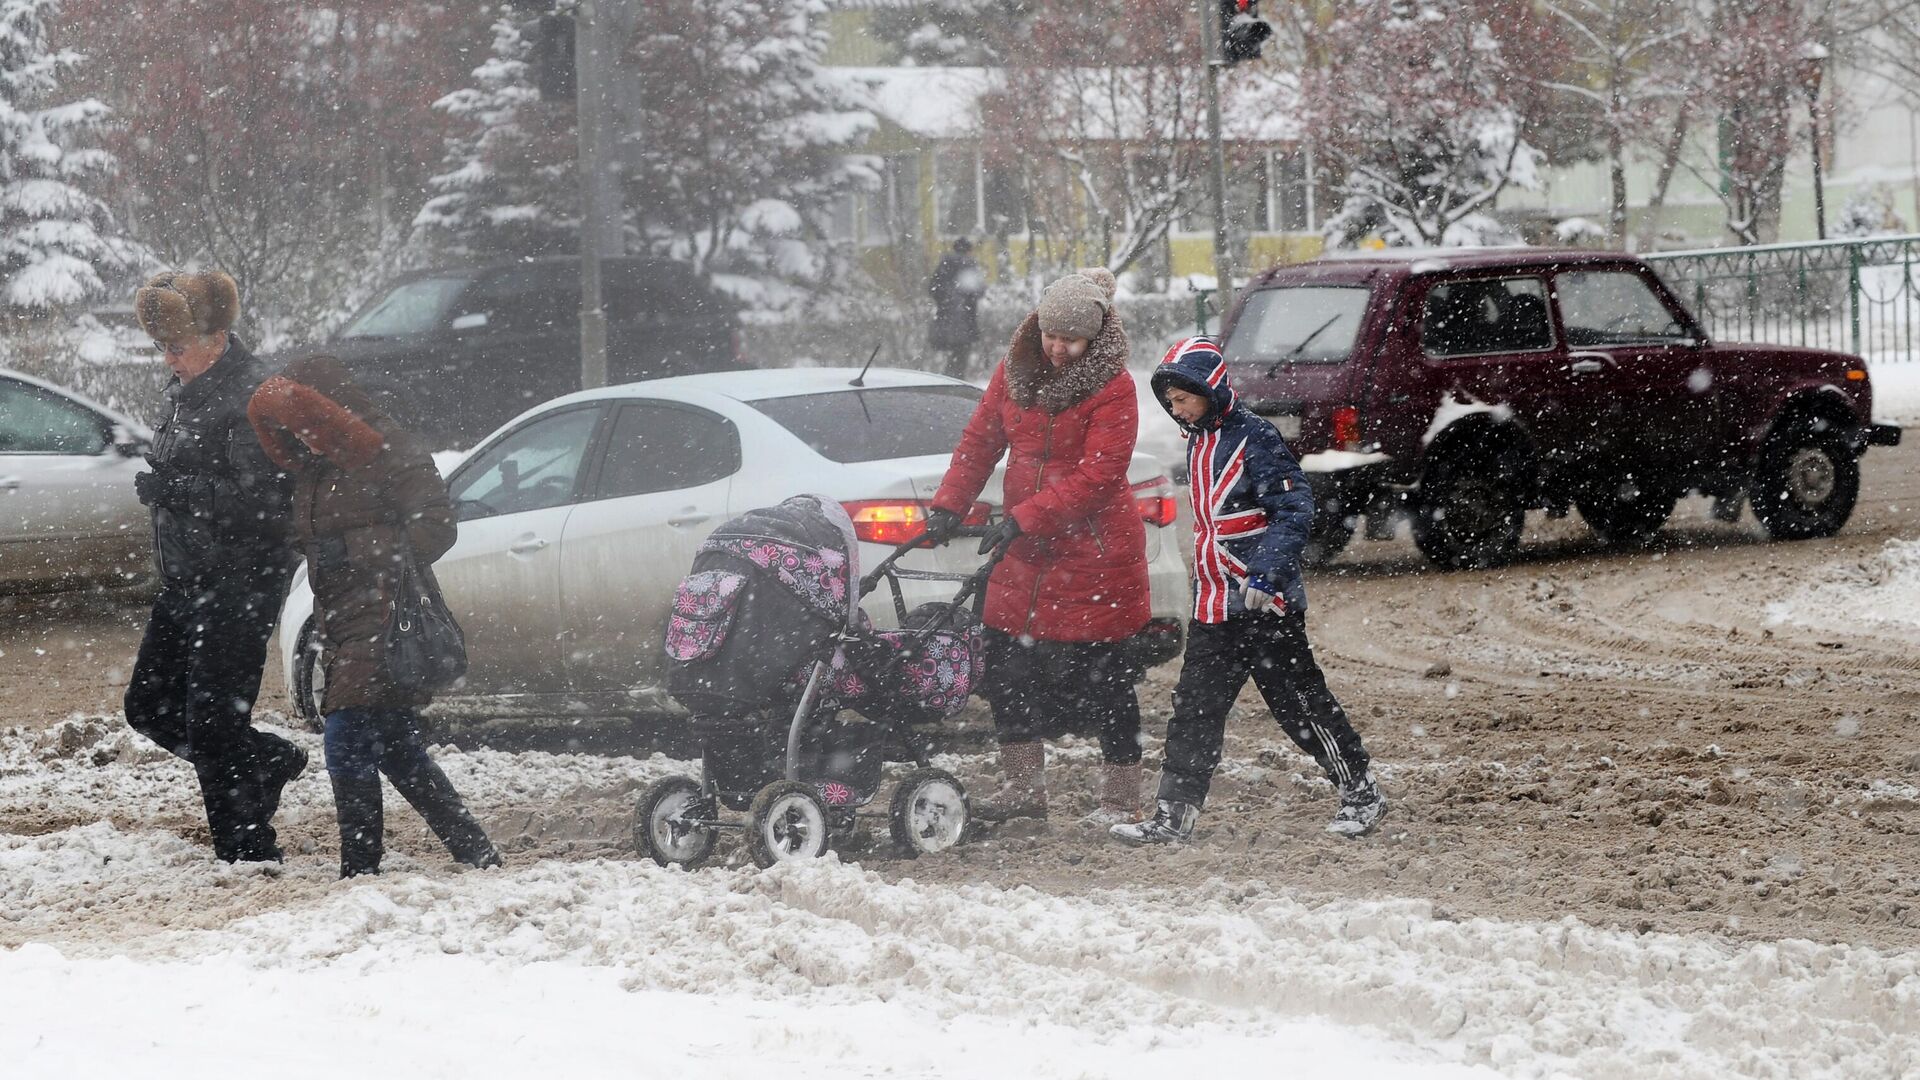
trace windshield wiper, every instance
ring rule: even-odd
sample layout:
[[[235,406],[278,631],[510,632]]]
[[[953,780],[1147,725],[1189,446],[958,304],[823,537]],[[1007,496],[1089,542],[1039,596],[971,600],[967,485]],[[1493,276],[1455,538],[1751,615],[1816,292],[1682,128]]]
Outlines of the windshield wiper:
[[[1323,332],[1343,317],[1343,313],[1336,313],[1309,334],[1287,353],[1273,363],[1265,373],[1264,377],[1268,378],[1272,377],[1279,367],[1285,364],[1300,353]]]

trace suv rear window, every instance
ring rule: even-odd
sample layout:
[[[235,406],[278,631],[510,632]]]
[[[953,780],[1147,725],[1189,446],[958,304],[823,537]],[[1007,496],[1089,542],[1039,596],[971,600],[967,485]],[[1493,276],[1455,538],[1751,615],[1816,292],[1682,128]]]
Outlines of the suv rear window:
[[[931,385],[925,386],[860,389],[749,401],[750,405],[783,426],[828,460],[847,463],[951,453],[981,397],[981,391],[969,386]]]
[[[1264,290],[1248,295],[1225,349],[1227,361],[1279,362],[1309,364],[1337,364],[1348,360],[1370,297],[1370,289],[1365,285],[1284,287]]]
[[[438,276],[419,279],[396,286],[371,304],[339,333],[340,339],[375,338],[428,333],[440,327],[451,305],[471,281],[466,276]]]

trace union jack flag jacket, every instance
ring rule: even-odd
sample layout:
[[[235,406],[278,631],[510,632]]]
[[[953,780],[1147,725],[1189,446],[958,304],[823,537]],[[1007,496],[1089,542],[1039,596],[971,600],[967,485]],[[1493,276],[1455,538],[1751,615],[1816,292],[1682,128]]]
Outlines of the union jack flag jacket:
[[[1266,420],[1237,405],[1220,345],[1209,337],[1188,337],[1172,346],[1149,381],[1155,397],[1166,408],[1166,391],[1170,386],[1206,396],[1213,407],[1197,424],[1179,423],[1188,440],[1189,481],[1195,526],[1194,546],[1195,622],[1218,623],[1245,612],[1240,589],[1250,573],[1275,586],[1275,612],[1305,612],[1307,599],[1299,560],[1308,538],[1315,505],[1304,474],[1281,434]]]

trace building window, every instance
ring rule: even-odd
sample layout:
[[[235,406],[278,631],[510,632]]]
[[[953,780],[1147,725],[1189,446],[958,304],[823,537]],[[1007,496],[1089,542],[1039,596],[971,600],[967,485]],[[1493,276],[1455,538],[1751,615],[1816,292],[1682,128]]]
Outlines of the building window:
[[[1239,236],[1267,232],[1272,226],[1268,154],[1263,150],[1235,150],[1230,148],[1225,196],[1230,233]],[[1193,233],[1212,233],[1213,225],[1211,180],[1203,170],[1187,190],[1178,231]],[[1210,169],[1210,161],[1203,168]]]
[[[862,198],[851,191],[835,197],[825,205],[822,211],[822,230],[828,240],[837,243],[850,243],[858,239],[856,222],[859,215],[858,203]]]
[[[860,238],[864,246],[877,247],[917,240],[921,232],[919,177],[921,161],[914,155],[884,157],[882,164],[882,184],[880,191],[860,194],[857,203]]]
[[[980,230],[980,180],[977,158],[973,149],[944,149],[935,155],[935,214],[940,236],[972,235]]]
[[[982,169],[982,199],[984,215],[984,230],[987,235],[1002,236],[1020,234],[1027,231],[1029,201],[1026,178],[1016,165],[1001,165]]]
[[[1271,219],[1278,232],[1307,232],[1316,228],[1310,158],[1303,149],[1285,151],[1275,151],[1272,156],[1272,202]]]

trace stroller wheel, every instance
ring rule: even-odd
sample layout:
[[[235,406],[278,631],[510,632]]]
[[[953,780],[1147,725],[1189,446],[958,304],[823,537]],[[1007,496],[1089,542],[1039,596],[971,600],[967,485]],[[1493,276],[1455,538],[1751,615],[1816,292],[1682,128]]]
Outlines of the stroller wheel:
[[[969,821],[970,807],[964,788],[956,778],[943,769],[921,768],[908,773],[895,789],[890,806],[891,834],[896,843],[908,857],[947,850],[959,843]]]
[[[702,822],[711,821],[714,809],[697,781],[685,776],[673,776],[655,782],[646,789],[639,802],[633,831],[636,848],[662,866],[678,865],[691,870],[704,863],[712,853],[717,836],[716,828]]]
[[[826,806],[812,785],[783,779],[760,790],[750,807],[747,832],[748,848],[755,863],[762,868],[781,862],[819,857],[826,852],[831,836]]]

